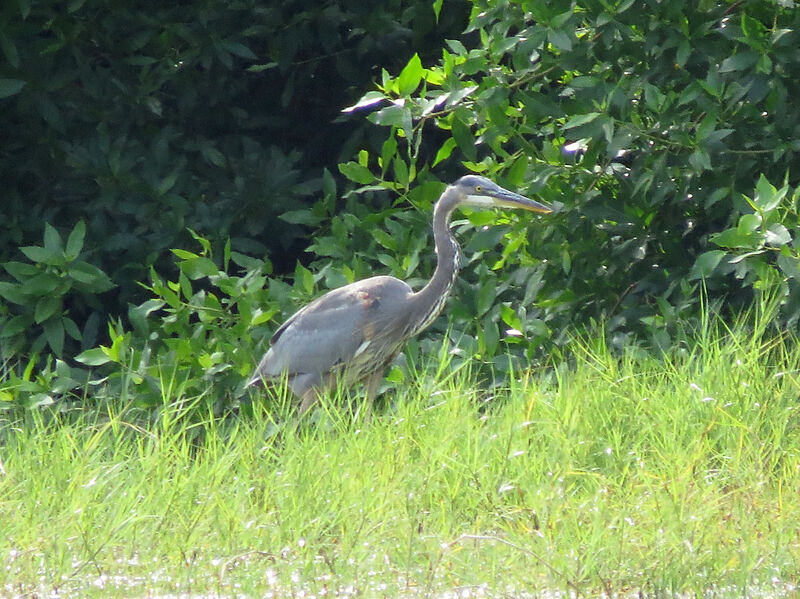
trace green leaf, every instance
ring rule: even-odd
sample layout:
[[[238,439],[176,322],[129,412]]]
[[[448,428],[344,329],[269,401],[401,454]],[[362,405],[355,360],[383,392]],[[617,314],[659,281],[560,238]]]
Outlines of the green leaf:
[[[407,96],[414,92],[421,82],[423,74],[423,67],[419,56],[416,52],[403,69],[397,79],[398,87],[398,91],[401,96]]]
[[[40,94],[36,96],[36,104],[39,113],[46,122],[58,131],[63,132],[63,123],[60,110],[48,95]]]
[[[717,129],[710,133],[702,140],[704,144],[709,145],[715,144],[719,142],[734,132],[734,129]]]
[[[561,253],[561,264],[562,270],[565,275],[569,275],[572,268],[572,260],[570,252],[564,248]]]
[[[454,40],[445,40],[445,42],[453,53],[459,56],[464,56],[467,54],[467,50],[461,41],[453,39]]]
[[[491,314],[487,314],[483,320],[482,335],[485,351],[488,356],[494,355],[497,349],[500,336],[497,324],[493,319]]]
[[[72,259],[73,260],[78,257],[83,247],[86,230],[86,226],[84,221],[80,219],[68,236],[65,252],[68,259]]]
[[[219,269],[215,263],[209,258],[202,256],[198,256],[188,260],[181,261],[178,265],[180,269],[189,279],[194,280],[217,275],[219,274]]]
[[[695,172],[700,173],[712,169],[709,153],[704,150],[697,148],[689,158],[689,163],[693,168]]]
[[[462,87],[452,92],[448,92],[447,95],[446,107],[449,108],[455,107],[479,88],[475,84],[474,85]]]
[[[12,40],[0,32],[0,47],[7,61],[14,69],[18,69],[20,64],[18,52],[16,47]]]
[[[434,0],[432,7],[434,12],[436,24],[437,23],[438,25],[440,13],[443,3],[443,0]]]
[[[370,231],[373,238],[383,247],[392,251],[397,251],[397,243],[396,239],[385,231],[381,229],[374,229]]]
[[[148,329],[146,319],[151,313],[162,308],[166,303],[165,301],[158,299],[150,299],[139,305],[130,307],[128,311],[128,317],[135,328],[142,331],[146,331]]]
[[[194,240],[200,244],[202,248],[202,254],[207,256],[212,254],[212,249],[211,242],[206,238],[196,232],[192,229],[187,227],[187,229],[190,233]]]
[[[385,94],[379,91],[370,91],[365,94],[356,104],[342,109],[342,112],[347,113],[363,108],[369,107],[388,99]]]
[[[374,182],[374,177],[369,169],[355,162],[351,161],[346,163],[340,163],[338,166],[340,172],[351,181],[362,184],[368,184]]]
[[[336,181],[331,173],[328,168],[324,168],[322,178],[322,187],[325,198],[335,199],[337,194],[336,185]]]
[[[247,67],[247,72],[257,72],[255,73],[261,72],[279,67],[279,63],[272,61],[274,62],[270,62],[261,64],[253,64]]]
[[[32,264],[15,261],[10,261],[3,264],[4,269],[16,279],[21,282],[23,282],[29,278],[39,273],[41,270]]]
[[[307,294],[313,293],[314,289],[314,278],[312,272],[299,263],[298,263],[295,270],[295,287],[299,287],[301,289]]]
[[[431,166],[435,166],[444,160],[445,160],[451,155],[452,151],[457,145],[456,140],[452,137],[447,138],[439,149]]]
[[[478,291],[476,302],[476,307],[477,309],[476,316],[481,316],[490,310],[496,298],[497,290],[496,286],[497,282],[495,276],[488,276],[481,281]]]
[[[726,254],[726,252],[719,250],[712,250],[702,254],[697,258],[692,266],[689,277],[691,279],[706,278],[710,276]]]
[[[519,331],[523,331],[523,326],[521,320],[513,309],[509,306],[505,305],[501,305],[501,318],[505,324],[506,324],[510,327]]]
[[[551,44],[559,50],[563,52],[569,52],[572,48],[572,38],[568,33],[562,30],[548,30],[548,38]]]
[[[774,210],[782,201],[788,191],[787,186],[778,191],[766,178],[763,174],[761,174],[755,188],[755,194],[753,200],[756,209],[768,213]]]
[[[452,122],[452,136],[461,151],[467,159],[473,161],[477,159],[477,150],[472,132],[468,125],[464,123],[461,119],[454,115]]]
[[[310,226],[316,226],[321,223],[322,219],[314,214],[311,209],[302,209],[298,210],[288,211],[281,214],[277,217],[286,222],[293,224],[300,224]]]
[[[718,71],[722,73],[740,71],[745,70],[755,65],[759,58],[759,54],[751,50],[745,50],[747,51],[740,52],[723,60]]]
[[[762,219],[759,214],[745,214],[741,216],[737,225],[737,231],[744,234],[751,234],[756,232],[761,227]]]
[[[49,251],[60,255],[64,250],[63,241],[60,235],[56,229],[48,223],[45,224],[44,241],[44,248]]]
[[[410,172],[408,166],[400,156],[398,156],[394,159],[393,163],[395,179],[400,185],[407,188],[410,183]]]
[[[0,282],[0,297],[12,303],[20,305],[24,305],[28,303],[30,299],[28,295],[23,292],[21,285],[8,282]]]
[[[231,262],[231,238],[229,237],[225,240],[225,244],[222,248],[222,270],[228,273],[228,268]]]
[[[242,58],[253,60],[257,60],[257,56],[246,46],[239,42],[226,40],[222,42],[223,47],[231,53]]]
[[[45,338],[56,356],[61,356],[63,352],[64,338],[64,327],[60,315],[52,317],[43,323],[44,332]]]
[[[40,273],[22,282],[21,288],[23,292],[30,296],[37,297],[49,295],[57,289],[62,284],[63,279],[57,275],[51,272],[40,272]]]
[[[763,54],[759,56],[759,58],[756,67],[756,71],[761,74],[769,75],[772,71],[773,67],[773,62],[767,54]]]
[[[66,332],[69,336],[77,341],[81,341],[82,337],[81,333],[76,324],[72,319],[66,316],[62,316],[62,322],[64,326]]]
[[[230,251],[230,259],[236,264],[243,267],[248,270],[259,271],[268,274],[272,273],[272,263],[267,259],[256,258],[234,251]]]
[[[505,227],[479,225],[483,228],[471,236],[466,246],[466,253],[483,252],[495,248],[503,238],[507,230]],[[490,223],[497,217],[493,212],[488,211],[470,214],[469,221],[477,224],[483,221]]]
[[[734,248],[741,248],[754,250],[760,247],[759,241],[760,237],[750,233],[742,232],[735,228],[731,228],[711,236],[710,240],[717,245],[721,247]]]
[[[61,297],[50,295],[41,297],[36,303],[34,314],[34,321],[38,324],[43,322],[48,319],[56,313],[61,311],[62,303]]]
[[[267,322],[273,318],[279,311],[277,307],[274,307],[265,311],[257,310],[253,315],[250,321],[249,326],[251,327],[258,326]]]
[[[127,65],[128,64],[135,66],[147,66],[158,63],[158,59],[150,56],[140,55],[132,55],[125,58],[124,61]],[[157,114],[160,112],[154,103],[152,107],[153,107],[157,109],[152,111]],[[154,101],[154,98],[148,98],[148,104]]]
[[[378,125],[394,127],[405,130],[408,119],[407,112],[410,113],[407,107],[401,104],[392,104],[381,109],[369,115],[368,119]]]
[[[676,63],[679,67],[683,68],[692,52],[692,48],[688,40],[684,39],[679,45],[676,55]]]
[[[210,144],[202,145],[201,152],[206,161],[213,165],[221,168],[225,167],[225,157],[217,148]]]
[[[405,374],[403,370],[399,367],[395,366],[389,372],[386,376],[386,380],[395,383],[399,384],[405,382]],[[441,2],[441,0],[436,1]]]
[[[798,256],[790,255],[783,252],[778,254],[777,260],[777,264],[783,274],[788,277],[795,280],[800,280],[800,259]]]
[[[75,356],[75,360],[88,366],[98,366],[107,363],[111,361],[107,354],[105,349],[101,347],[89,349]]]
[[[196,253],[178,248],[174,248],[170,250],[174,255],[183,260],[193,259],[199,256]]]
[[[578,115],[571,118],[566,122],[563,128],[565,129],[569,129],[587,124],[597,119],[602,113],[596,112],[591,112],[584,114]]]
[[[775,223],[768,228],[765,235],[765,243],[770,246],[777,247],[789,244],[792,240],[792,237],[787,228],[783,224]]]
[[[504,234],[504,230],[499,227],[488,227],[486,226],[496,224],[498,216],[494,211],[470,211],[467,215],[469,222],[477,229],[481,229],[471,237],[467,245],[467,252],[474,252],[494,248]],[[501,232],[498,238],[490,231],[495,230]],[[485,241],[488,237],[490,241]]]
[[[12,79],[0,78],[0,98],[7,98],[20,92],[22,88],[26,85],[25,81],[17,79]]]
[[[8,338],[24,332],[28,330],[32,324],[32,319],[30,315],[27,314],[14,317],[4,323],[0,332],[0,338]]]
[[[205,297],[202,305],[206,309],[200,312],[201,321],[204,317],[206,318],[205,322],[212,322],[223,309],[218,297],[215,294],[208,292]]]
[[[528,169],[529,159],[526,155],[522,155],[513,162],[509,169],[505,172],[505,177],[510,184],[518,187],[522,185]]]
[[[397,152],[398,144],[393,130],[389,137],[383,142],[381,150],[381,165],[384,172],[391,162]]]
[[[743,13],[740,22],[742,32],[747,40],[752,45],[760,49],[763,49],[765,40],[768,34],[768,31],[764,25],[757,19]]]
[[[178,177],[178,171],[176,170],[163,179],[160,184],[156,188],[156,192],[159,196],[163,196],[170,190],[174,187]]]
[[[31,0],[17,0],[20,9],[20,13],[24,21],[29,16],[30,12],[31,4]]]
[[[74,280],[83,286],[85,290],[94,293],[102,293],[116,286],[107,275],[99,268],[86,262],[81,262],[72,263],[68,269],[67,274]]]

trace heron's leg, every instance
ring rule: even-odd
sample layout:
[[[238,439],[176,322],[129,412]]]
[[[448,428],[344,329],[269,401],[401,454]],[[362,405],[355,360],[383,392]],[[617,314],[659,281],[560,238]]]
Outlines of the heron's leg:
[[[319,373],[305,373],[303,374],[294,376],[289,382],[290,387],[295,396],[300,399],[300,405],[298,413],[299,420],[318,403],[319,397],[326,391],[329,380]]]
[[[370,375],[367,379],[365,384],[366,390],[366,400],[364,403],[364,412],[366,421],[370,420],[373,405],[378,389],[383,378],[383,371],[382,369]]]
[[[298,414],[298,418],[302,418],[317,402],[319,398],[319,392],[316,388],[312,387],[302,394],[301,398],[301,403]]]

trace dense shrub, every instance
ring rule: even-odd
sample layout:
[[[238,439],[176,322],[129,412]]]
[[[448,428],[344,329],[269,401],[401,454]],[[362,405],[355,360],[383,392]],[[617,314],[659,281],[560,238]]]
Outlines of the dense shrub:
[[[656,348],[670,346],[675,328],[697,317],[706,298],[718,311],[734,312],[764,293],[780,304],[773,325],[794,325],[800,317],[798,187],[800,180],[800,65],[800,14],[792,3],[769,1],[729,2],[639,2],[474,2],[467,31],[435,54],[416,47],[445,3],[412,8],[390,3],[384,12],[332,5],[279,9],[241,3],[176,8],[155,7],[147,16],[122,7],[111,15],[74,2],[74,14],[38,8],[13,23],[13,44],[0,39],[9,72],[36,56],[39,65],[24,80],[13,72],[0,82],[1,102],[14,102],[12,143],[3,150],[22,159],[3,161],[11,210],[6,242],[21,242],[46,219],[67,226],[85,217],[88,251],[72,260],[98,262],[119,286],[149,276],[149,300],[138,299],[126,319],[111,323],[110,341],[81,355],[83,363],[109,368],[118,390],[153,383],[153,402],[165,368],[197,391],[213,381],[231,397],[274,327],[296,305],[331,287],[377,273],[394,274],[419,287],[433,268],[429,210],[445,183],[470,170],[554,204],[557,213],[533,221],[515,214],[466,213],[454,225],[465,246],[465,269],[437,331],[449,333],[456,356],[481,359],[496,371],[546,360],[548,347],[565,342],[573,329],[601,319],[613,343],[623,347],[635,340]],[[393,50],[412,33],[417,52],[389,69],[352,71]],[[177,273],[156,260],[164,247],[188,247],[186,225],[196,228],[202,251],[176,249]],[[49,300],[43,308],[5,309],[6,321],[22,316],[41,326],[56,315]],[[314,260],[296,265],[293,287],[271,277],[274,261],[294,266],[303,246]],[[349,101],[347,128],[322,130],[312,116],[325,110],[327,120]],[[48,371],[66,388],[81,381],[62,361]],[[428,336],[408,344],[409,356],[434,350]],[[331,92],[331,63],[345,83]],[[301,224],[317,231],[310,245],[301,238]],[[273,244],[267,260],[246,257],[262,253],[265,238]],[[68,335],[71,328],[64,311],[56,317]],[[135,25],[150,32],[137,37],[124,33]],[[49,198],[28,207],[27,198]],[[39,347],[52,337],[43,329]]]
[[[68,290],[60,296],[81,331],[92,314],[104,322],[108,315],[125,314],[127,301],[141,302],[147,296],[137,282],[146,280],[151,266],[170,278],[177,274],[168,249],[191,245],[190,229],[201,233],[220,249],[229,237],[234,250],[268,257],[279,272],[291,272],[307,243],[304,223],[280,221],[278,215],[312,203],[320,190],[323,167],[336,172],[337,162],[368,137],[363,123],[335,122],[342,108],[357,98],[382,66],[398,69],[416,49],[428,48],[428,55],[437,56],[443,35],[455,35],[465,26],[466,3],[454,2],[436,19],[428,1],[395,0],[371,7],[359,1],[262,3],[254,0],[175,3],[79,2],[5,2],[0,9],[0,170],[3,225],[0,229],[0,263],[25,260],[18,247],[39,244],[46,223],[65,237],[80,220],[86,224],[84,258],[107,273],[116,287],[89,304]],[[19,314],[14,297],[1,295],[0,323]],[[6,344],[6,351],[40,349],[32,337],[25,343]],[[8,337],[22,331],[17,319],[6,332]],[[12,284],[14,272],[0,277]],[[67,349],[76,349],[67,336]]]
[[[703,285],[713,303],[733,310],[749,305],[754,289],[767,285],[764,272],[776,272],[783,304],[782,321],[797,321],[797,196],[786,192],[800,182],[800,104],[791,100],[800,94],[800,13],[791,2],[697,2],[679,1],[666,3],[526,2],[475,3],[469,29],[476,35],[473,45],[449,40],[440,60],[425,65],[415,56],[395,77],[387,75],[354,107],[387,132],[383,150],[342,166],[342,171],[369,194],[377,187],[394,192],[398,205],[415,205],[425,213],[440,187],[434,184],[466,169],[482,173],[560,206],[560,212],[534,225],[508,224],[479,233],[468,249],[479,251],[464,278],[468,289],[450,306],[458,329],[478,338],[477,349],[493,355],[504,329],[523,329],[527,359],[535,358],[541,344],[562,341],[571,326],[602,318],[614,340],[623,345],[638,334],[657,346],[669,345],[672,325],[699,313]],[[347,216],[353,239],[347,264],[393,246],[365,234],[376,228],[374,219],[354,222]],[[761,178],[788,185],[768,205],[747,199],[766,194]],[[716,246],[753,250],[757,254],[731,260]],[[333,217],[330,229],[334,243],[316,242],[314,248],[340,245],[339,218]],[[498,289],[486,315],[474,299]],[[720,232],[737,224],[751,236],[745,241]],[[396,213],[388,212],[377,228],[389,230]],[[398,261],[416,250],[414,244],[400,248]],[[411,239],[423,238],[426,224],[422,221]],[[424,269],[430,269],[430,251],[421,254]],[[439,145],[432,153],[427,145],[432,139]],[[507,341],[520,344],[517,332]],[[483,215],[472,224],[486,224]]]
[[[275,219],[318,190],[321,167],[335,167],[344,139],[343,126],[331,123],[349,100],[369,83],[376,65],[397,63],[431,35],[434,24],[430,7],[421,3],[384,3],[379,10],[369,10],[360,3],[285,3],[271,7],[252,1],[181,5],[72,2],[66,11],[61,3],[7,3],[2,10],[2,125],[4,139],[2,168],[5,226],[0,233],[0,255],[9,258],[17,245],[34,244],[40,237],[44,221],[64,230],[85,218],[96,262],[126,288],[170,247],[191,242],[186,227],[201,231],[219,242],[232,235],[234,247],[278,255],[301,247],[302,230]]]

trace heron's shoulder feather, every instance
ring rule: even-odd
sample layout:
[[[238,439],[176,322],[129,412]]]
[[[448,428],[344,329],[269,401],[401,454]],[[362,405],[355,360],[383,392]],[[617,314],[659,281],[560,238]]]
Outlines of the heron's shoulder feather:
[[[325,371],[337,364],[348,361],[357,354],[360,346],[374,335],[376,330],[385,330],[396,319],[403,317],[401,306],[413,290],[405,283],[390,276],[378,276],[353,283],[330,291],[299,310],[279,327],[270,341],[271,346],[259,367],[260,373],[276,375],[284,370],[291,373]]]
[[[269,342],[274,345],[287,330],[294,328],[305,330],[324,324],[337,324],[328,322],[332,318],[346,318],[348,323],[354,323],[368,315],[371,309],[377,308],[381,303],[400,301],[413,291],[406,283],[390,276],[376,276],[334,289],[316,299],[296,312],[278,328]]]

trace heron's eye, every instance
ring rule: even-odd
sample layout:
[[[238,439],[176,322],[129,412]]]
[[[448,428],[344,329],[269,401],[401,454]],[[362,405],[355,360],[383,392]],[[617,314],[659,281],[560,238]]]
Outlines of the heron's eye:
[[[476,192],[481,192],[482,190],[482,186],[480,185],[476,185],[474,188]]]

